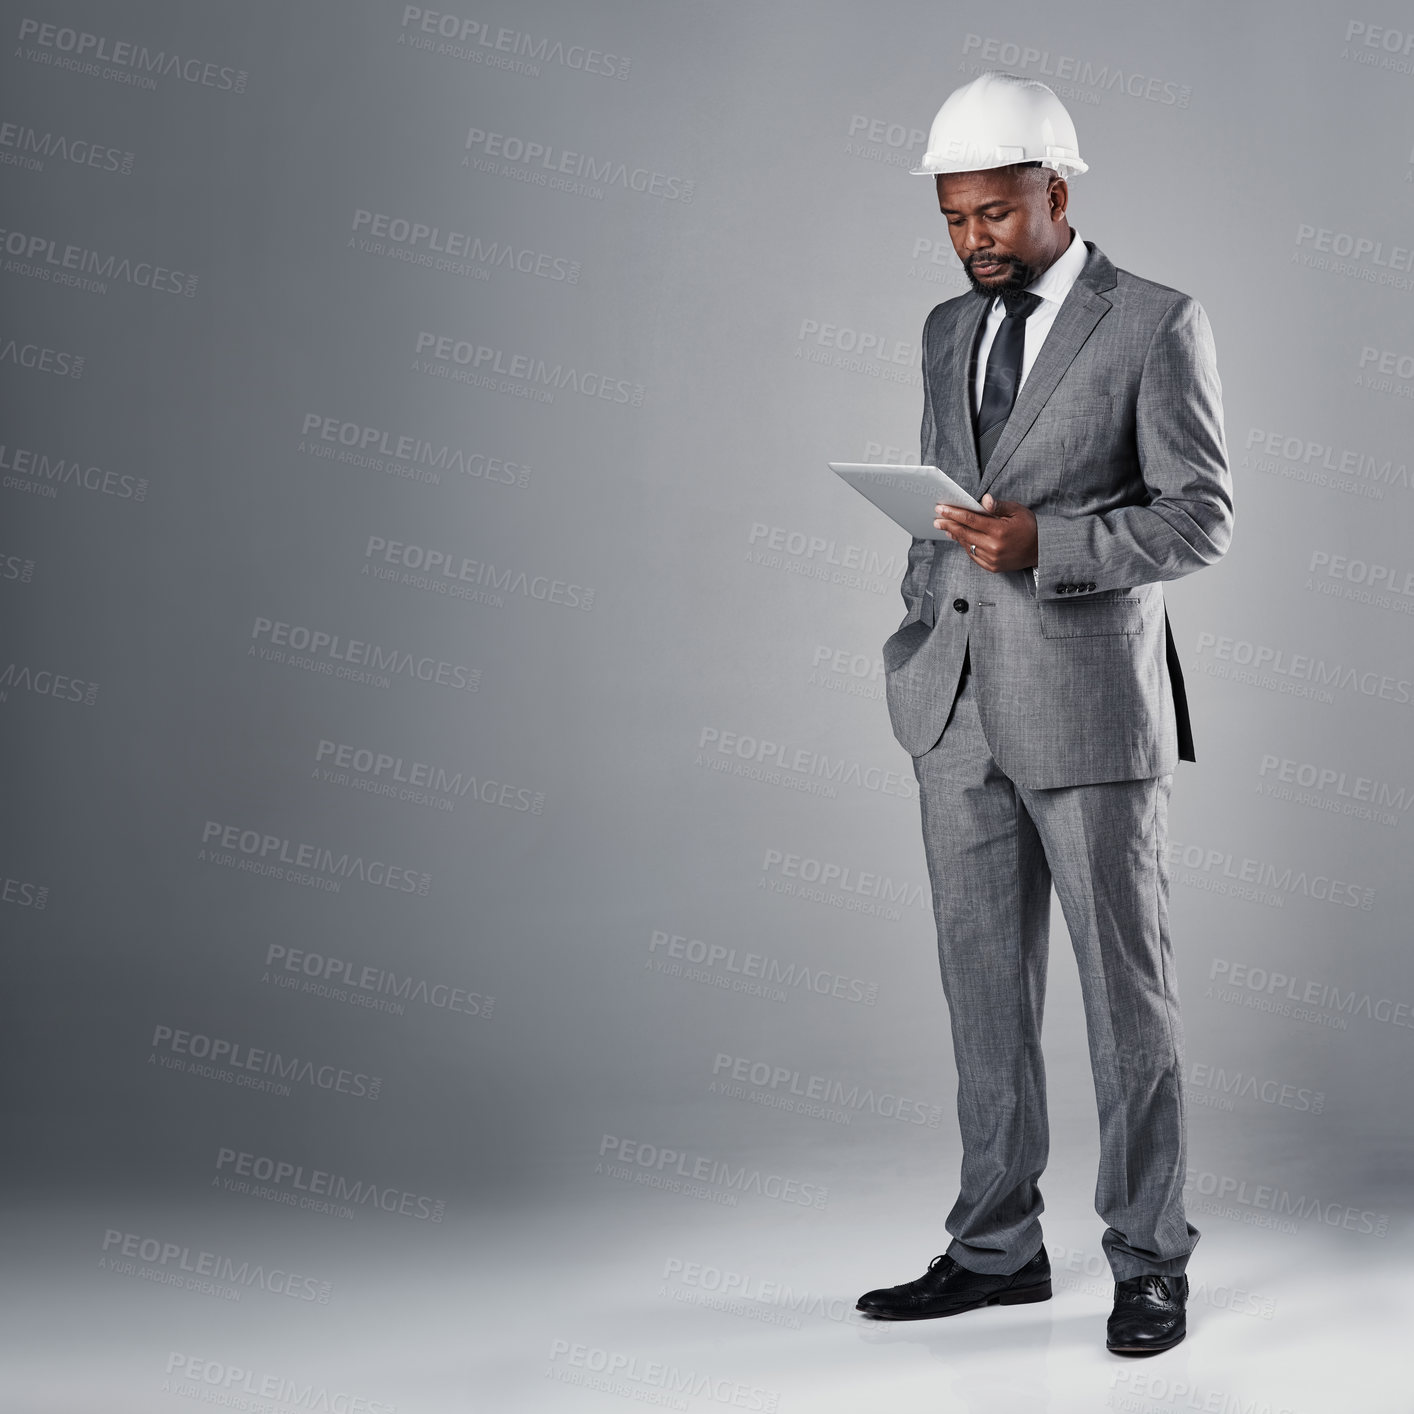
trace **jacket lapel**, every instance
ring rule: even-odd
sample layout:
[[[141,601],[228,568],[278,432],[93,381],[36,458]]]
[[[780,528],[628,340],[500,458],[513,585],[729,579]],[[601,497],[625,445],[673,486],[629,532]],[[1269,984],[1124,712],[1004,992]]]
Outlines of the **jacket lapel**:
[[[1113,307],[1102,291],[1113,288],[1116,282],[1115,268],[1095,245],[1087,241],[1087,257],[1084,267],[1060,307],[1048,335],[1020,391],[1009,418],[985,470],[980,472],[976,494],[979,498],[997,478],[1047,402],[1061,378],[1101,318]],[[964,350],[961,380],[967,394],[966,354]],[[976,466],[975,443],[972,450],[971,465]],[[964,426],[971,433],[970,415]]]
[[[964,307],[954,324],[949,341],[938,353],[939,375],[932,384],[935,390],[947,390],[949,406],[938,409],[939,466],[964,489],[977,496],[982,471],[978,464],[972,405],[970,369],[971,352],[991,302],[990,297],[973,293],[969,304]],[[945,435],[949,444],[946,448],[941,444]]]

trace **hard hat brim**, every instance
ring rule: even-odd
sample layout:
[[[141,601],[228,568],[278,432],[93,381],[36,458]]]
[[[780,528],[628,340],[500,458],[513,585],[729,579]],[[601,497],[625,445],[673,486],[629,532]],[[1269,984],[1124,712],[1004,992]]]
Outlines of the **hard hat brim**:
[[[994,170],[1006,166],[1019,165],[1017,159],[955,165],[942,160],[930,164],[926,155],[919,169],[910,169],[909,175],[936,175],[972,171]],[[1088,164],[1076,158],[1051,160],[1037,159],[1021,159],[1035,162],[1056,172],[1063,179],[1089,171]]]

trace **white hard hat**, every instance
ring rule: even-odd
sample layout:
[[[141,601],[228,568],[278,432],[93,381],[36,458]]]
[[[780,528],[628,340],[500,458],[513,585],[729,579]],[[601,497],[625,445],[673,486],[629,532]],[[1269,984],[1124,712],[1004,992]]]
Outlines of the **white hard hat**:
[[[1055,93],[1042,82],[1007,73],[986,71],[948,96],[934,119],[922,164],[910,174],[923,175],[992,169],[1021,162],[1038,162],[1064,178],[1087,171],[1089,166],[1080,159],[1073,120]]]

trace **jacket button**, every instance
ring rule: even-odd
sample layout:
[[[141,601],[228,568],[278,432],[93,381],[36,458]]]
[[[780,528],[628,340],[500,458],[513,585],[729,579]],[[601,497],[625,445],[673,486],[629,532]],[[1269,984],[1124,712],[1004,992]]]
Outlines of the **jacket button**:
[[[964,598],[958,598],[953,601],[952,607],[959,613],[966,613],[969,609],[969,602]]]

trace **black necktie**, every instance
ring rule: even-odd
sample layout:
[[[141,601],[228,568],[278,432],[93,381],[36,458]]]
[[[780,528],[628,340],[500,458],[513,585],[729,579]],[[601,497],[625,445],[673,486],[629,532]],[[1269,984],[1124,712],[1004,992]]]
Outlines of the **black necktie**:
[[[979,467],[985,467],[1010,415],[1021,379],[1026,319],[1042,302],[1039,295],[1022,291],[1008,291],[1001,294],[1007,311],[992,343],[985,372],[981,406],[977,416],[977,439]]]

